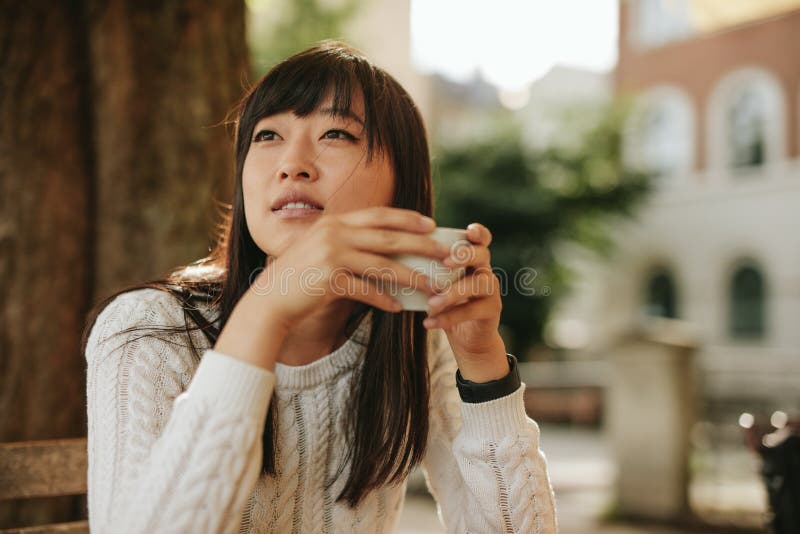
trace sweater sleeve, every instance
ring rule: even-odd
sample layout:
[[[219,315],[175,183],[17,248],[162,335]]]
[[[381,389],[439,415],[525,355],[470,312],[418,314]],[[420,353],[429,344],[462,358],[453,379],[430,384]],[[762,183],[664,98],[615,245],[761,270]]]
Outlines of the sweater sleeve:
[[[429,489],[437,501],[440,519],[449,532],[516,533],[556,534],[557,530],[554,494],[549,480],[545,458],[539,447],[539,427],[525,413],[523,399],[524,385],[509,395],[488,402],[474,403],[462,402],[456,388],[456,361],[443,331],[437,330],[430,334],[433,339],[429,349],[431,361],[430,435],[423,467]]]
[[[173,326],[182,324],[182,312],[171,296],[157,290],[147,289],[123,294],[112,301],[99,315],[87,342],[88,490],[89,521],[92,532],[148,533],[153,532],[236,532],[245,503],[259,475],[261,456],[261,437],[269,401],[274,385],[273,373],[207,349],[198,365],[179,335],[162,340],[142,336],[143,331],[116,335],[128,327]]]

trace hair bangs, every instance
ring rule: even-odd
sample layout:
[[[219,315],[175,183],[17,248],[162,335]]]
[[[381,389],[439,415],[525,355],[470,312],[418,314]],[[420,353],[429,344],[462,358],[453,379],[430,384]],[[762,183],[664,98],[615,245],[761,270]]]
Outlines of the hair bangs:
[[[364,128],[368,143],[367,157],[371,159],[376,144],[383,149],[381,133],[376,131],[376,109],[375,94],[367,88],[375,83],[372,67],[361,58],[345,53],[342,49],[318,49],[311,53],[300,53],[278,64],[269,71],[251,97],[250,106],[245,106],[245,114],[249,116],[247,122],[250,127],[250,137],[255,124],[262,118],[289,111],[300,117],[304,117],[316,111],[330,99],[330,111],[332,115],[347,118],[355,115],[352,107],[353,95],[360,93],[364,101]]]

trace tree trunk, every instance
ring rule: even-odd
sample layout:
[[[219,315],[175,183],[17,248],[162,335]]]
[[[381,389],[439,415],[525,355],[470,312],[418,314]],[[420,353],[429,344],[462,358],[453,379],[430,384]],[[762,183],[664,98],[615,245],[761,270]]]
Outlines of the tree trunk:
[[[207,255],[215,220],[214,198],[227,201],[232,189],[233,161],[232,138],[223,120],[240,95],[247,75],[247,54],[244,36],[244,6],[242,1],[193,1],[79,0],[56,2],[1,0],[0,5],[0,339],[0,441],[85,436],[85,363],[78,347],[88,309],[116,287],[162,275],[173,267]],[[44,501],[0,503],[0,528],[85,518],[85,499],[66,498]]]
[[[85,118],[87,62],[82,36],[73,29],[79,22],[67,3],[19,2],[4,2],[0,14],[0,70],[2,74],[0,103],[0,275],[0,441],[76,436],[84,433],[83,368],[78,349],[91,288],[90,189],[92,175],[90,146],[85,141],[92,134]],[[43,506],[11,501],[0,503],[0,525],[32,524],[70,516],[76,509],[76,498],[50,500]]]
[[[107,294],[112,288],[164,274],[173,267],[207,255],[215,213],[210,198],[228,199],[232,190],[233,160],[232,138],[224,124],[227,113],[239,98],[248,67],[244,30],[244,8],[242,0],[209,2],[191,1],[140,2],[133,0],[91,0],[91,48],[94,78],[97,191],[96,231],[97,249],[95,298]]]

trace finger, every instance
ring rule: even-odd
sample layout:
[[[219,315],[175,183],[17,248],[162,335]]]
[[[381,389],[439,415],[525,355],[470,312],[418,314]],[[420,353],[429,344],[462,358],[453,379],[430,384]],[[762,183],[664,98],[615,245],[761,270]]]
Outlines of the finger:
[[[467,236],[469,240],[475,243],[483,245],[488,247],[492,240],[492,235],[487,227],[479,223],[475,222],[467,226]]]
[[[489,270],[481,268],[468,275],[462,277],[445,290],[436,295],[431,297],[428,302],[429,306],[428,315],[433,316],[446,311],[449,307],[454,307],[466,300],[471,300],[477,298],[483,298],[499,294],[499,282],[496,276]]]
[[[362,302],[379,309],[389,312],[397,312],[402,311],[402,304],[381,288],[373,281],[350,274],[350,278],[347,285],[353,290],[338,296]]]
[[[424,291],[429,294],[435,293],[431,279],[423,273],[384,256],[357,251],[353,251],[345,256],[339,263],[340,267],[335,272],[331,273],[331,283],[335,283],[335,278],[340,272],[345,274],[351,273],[374,282],[377,286],[393,293],[401,287],[408,287]]]
[[[422,233],[427,233],[435,230],[436,224],[434,220],[416,211],[407,209],[382,206],[376,206],[368,208],[351,211],[338,216],[339,220],[350,226],[392,228]]]
[[[382,254],[418,254],[439,259],[446,258],[450,253],[450,248],[446,245],[436,241],[429,236],[404,231],[381,228],[358,228],[349,229],[342,238],[354,248],[364,251]]]
[[[501,306],[499,298],[491,297],[483,298],[472,300],[454,307],[434,317],[428,317],[422,322],[426,328],[449,328],[465,321],[496,318],[499,314]]]
[[[477,267],[491,265],[491,256],[488,248],[481,245],[466,244],[462,242],[460,245],[451,247],[449,256],[442,261],[448,267],[472,266]]]

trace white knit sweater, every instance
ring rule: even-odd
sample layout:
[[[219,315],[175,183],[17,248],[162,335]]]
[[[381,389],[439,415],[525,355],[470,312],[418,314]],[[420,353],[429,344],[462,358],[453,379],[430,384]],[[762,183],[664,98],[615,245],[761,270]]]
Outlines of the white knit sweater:
[[[129,326],[183,325],[183,313],[176,299],[159,290],[143,289],[121,295],[101,312],[92,330],[87,344],[88,453],[89,457],[88,490],[89,516],[92,533],[235,532],[320,533],[393,533],[404,501],[405,482],[372,492],[355,510],[335,501],[347,478],[347,470],[326,489],[340,462],[348,438],[342,426],[350,379],[366,352],[358,342],[368,339],[371,314],[367,315],[351,338],[340,348],[311,364],[293,367],[278,363],[274,373],[211,350],[202,333],[191,332],[202,358],[198,363],[178,335],[173,343],[142,337],[140,332],[109,338]],[[501,399],[473,405],[461,402],[455,384],[456,364],[444,332],[436,329],[429,334],[431,381],[430,436],[423,466],[428,486],[438,503],[439,517],[450,533],[555,533],[556,529],[554,498],[539,441],[539,427],[523,412],[523,388]],[[260,475],[262,431],[269,402],[276,402],[279,428],[276,454],[277,476]]]

